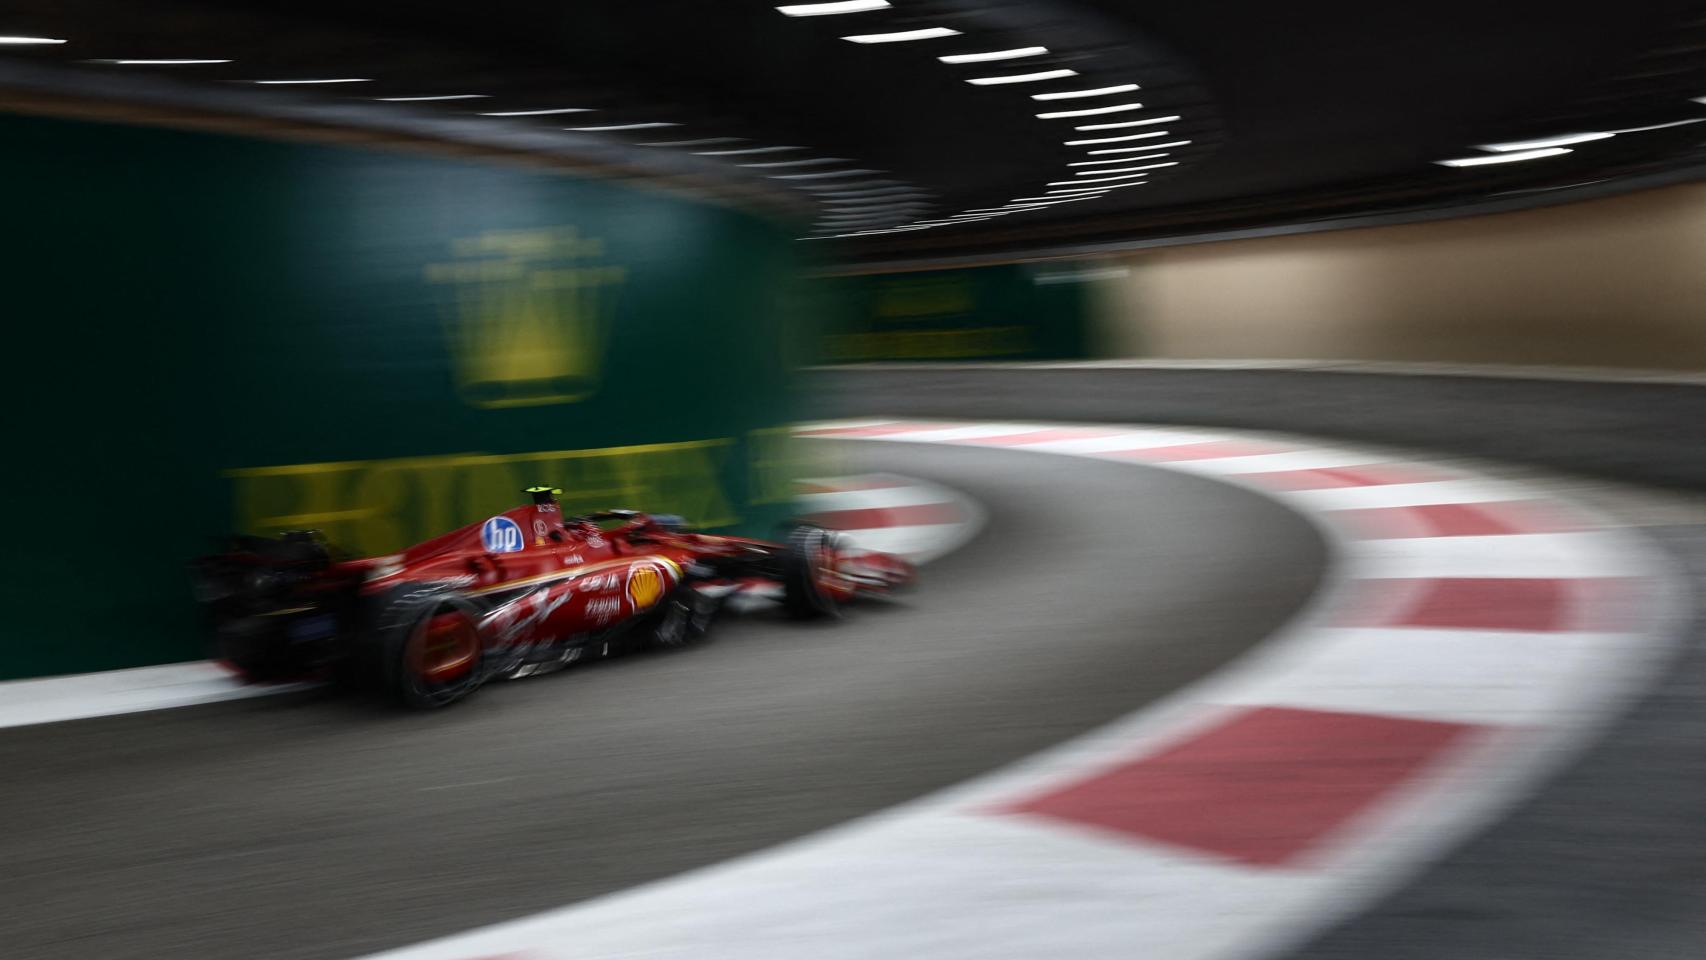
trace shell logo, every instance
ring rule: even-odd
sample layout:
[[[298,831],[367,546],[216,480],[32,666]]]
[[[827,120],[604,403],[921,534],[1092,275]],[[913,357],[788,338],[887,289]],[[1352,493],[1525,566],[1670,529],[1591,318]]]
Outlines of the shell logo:
[[[660,569],[654,564],[638,564],[630,569],[626,590],[635,611],[646,609],[655,604],[661,597],[664,591],[664,578]]]

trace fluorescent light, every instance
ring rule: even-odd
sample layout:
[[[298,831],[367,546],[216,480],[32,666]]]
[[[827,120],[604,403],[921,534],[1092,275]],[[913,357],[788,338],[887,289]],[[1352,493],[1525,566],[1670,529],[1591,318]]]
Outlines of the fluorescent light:
[[[840,38],[850,42],[866,44],[898,42],[929,39],[960,35],[960,31],[942,27],[928,28],[904,31],[847,36]]]
[[[856,203],[897,202],[901,200],[924,199],[926,195],[918,191],[900,191],[869,192],[861,191],[833,191],[819,192],[814,195],[825,203]]]
[[[799,174],[772,174],[768,176],[773,179],[793,180],[800,179],[819,179],[870,174],[880,172],[872,169],[849,169],[846,170]]]
[[[818,195],[830,195],[831,190],[842,188],[858,188],[888,186],[893,185],[893,181],[885,180],[866,180],[853,183],[819,184],[790,184],[793,188]],[[788,179],[796,179],[802,176],[819,177],[823,175],[794,175],[788,176],[770,175],[771,178]],[[878,173],[883,171],[851,171],[857,173]]]
[[[0,36],[0,45],[54,45],[67,43],[65,39],[24,36]]]
[[[87,61],[94,63],[101,63],[117,65],[158,65],[162,66],[177,65],[199,65],[232,63],[231,59],[185,59],[102,59]]]
[[[1156,131],[1156,132],[1100,138],[1083,139],[1066,141],[1066,145],[1073,146],[1090,145],[1133,141],[1169,135],[1167,131]]]
[[[780,168],[853,162],[845,158],[820,157],[804,159],[740,164],[739,166],[746,168]]]
[[[1146,177],[1146,173],[1130,173],[1096,179],[1079,181],[1063,181],[1049,182],[1047,186],[1072,186],[1078,184],[1110,183]]]
[[[354,83],[359,82],[372,82],[371,78],[325,78],[323,79],[294,79],[272,80],[257,80],[251,82],[262,85],[300,85]]]
[[[1616,134],[1609,132],[1590,132],[1524,141],[1510,142],[1479,146],[1478,149],[1506,153],[1566,146],[1612,138]]]
[[[895,211],[878,214],[853,217],[822,217],[813,222],[823,225],[839,227],[866,226],[880,224],[888,225],[903,222],[908,218],[924,211],[916,210]]]
[[[1075,176],[1088,176],[1119,173],[1133,173],[1178,165],[1176,160],[1162,163],[1145,165],[1127,168],[1117,168],[1102,170],[1082,171],[1075,173]]]
[[[1124,163],[1152,159],[1159,159],[1170,155],[1165,152],[1130,157],[1117,157],[1099,160],[1089,160],[1068,163],[1068,166],[1091,166],[1118,163]]]
[[[1642,132],[1698,123],[1706,121],[1706,117],[1689,119],[1647,126],[1620,129],[1609,132],[1618,134]]]
[[[980,86],[1032,82],[1076,76],[1077,71],[1069,69],[1056,69],[1015,75],[1005,75],[967,79],[967,83]]]
[[[1072,91],[1060,91],[1030,95],[1033,100],[1045,101],[1091,97],[1131,92],[1140,89],[1138,84],[1132,83],[1127,83],[1105,87]]]
[[[628,130],[666,128],[680,126],[680,123],[668,122],[643,122],[638,123],[606,125],[570,128],[565,129],[577,132],[606,132]]]
[[[829,208],[846,211],[914,207],[928,205],[928,201],[920,197],[904,196],[899,197],[887,196],[825,200],[824,205]]]
[[[1177,147],[1189,145],[1192,141],[1186,140],[1164,142],[1162,143],[1147,144],[1136,146],[1088,151],[1090,155],[1100,155],[1137,152]]]
[[[1704,104],[1706,104],[1706,96],[1701,97],[1691,98],[1693,102]]]
[[[515,111],[485,112],[478,115],[482,116],[501,117],[530,116],[564,114],[580,112],[590,112],[590,108],[557,108],[552,109]]]
[[[948,55],[937,58],[942,62],[954,64],[996,61],[1041,55],[1049,52],[1047,47],[1040,46],[1031,46],[983,53]]]
[[[697,146],[744,142],[746,138],[725,136],[671,141],[659,141],[640,143],[635,145],[664,147]]]
[[[898,185],[855,190],[828,188],[821,188],[818,195],[833,198],[868,198],[901,194],[914,195],[924,195],[916,187]]]
[[[1080,131],[1089,131],[1125,128],[1177,121],[1182,118],[1177,115],[1167,116],[1128,121],[1082,125],[1074,128]]]
[[[694,155],[707,156],[726,156],[749,155],[784,152],[805,149],[801,146],[766,146],[764,147],[740,148],[736,149],[698,152]],[[734,138],[713,138],[721,140]]]
[[[470,94],[463,94],[459,95],[418,96],[406,97],[395,97],[373,98],[378,101],[393,102],[407,102],[440,101],[486,98],[490,95]]]
[[[794,17],[806,17],[843,14],[872,11],[891,7],[889,0],[836,0],[836,2],[824,2],[776,6],[776,10],[787,16]]]
[[[1048,119],[1067,118],[1123,112],[1142,109],[1143,105],[1139,102],[1121,105],[1073,110],[1041,113],[1036,115],[1039,119]]]
[[[1572,152],[1570,149],[1554,147],[1526,151],[1435,161],[1436,164],[1452,167],[1467,167],[1514,162],[1557,156]]]

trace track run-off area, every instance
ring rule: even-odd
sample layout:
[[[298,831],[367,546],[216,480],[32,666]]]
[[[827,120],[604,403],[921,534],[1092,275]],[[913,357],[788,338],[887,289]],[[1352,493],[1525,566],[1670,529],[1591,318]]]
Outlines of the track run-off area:
[[[928,567],[918,592],[832,624],[795,624],[757,610],[724,623],[712,644],[496,687],[442,715],[400,715],[317,692],[0,730],[0,758],[23,777],[0,798],[0,899],[14,910],[7,944],[22,957],[447,957],[1035,957],[1047,951],[1090,957],[1248,958],[1280,951],[1389,890],[1530,791],[1585,743],[1663,664],[1675,635],[1677,595],[1666,559],[1638,538],[1542,491],[1428,462],[1285,438],[1174,428],[883,421],[816,424],[803,430],[850,472],[918,476],[980,504],[981,533]]]

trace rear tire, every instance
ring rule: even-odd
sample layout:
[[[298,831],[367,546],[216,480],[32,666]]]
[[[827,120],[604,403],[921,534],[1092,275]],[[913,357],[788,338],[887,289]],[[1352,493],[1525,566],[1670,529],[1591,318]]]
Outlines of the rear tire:
[[[483,645],[474,609],[455,594],[399,601],[388,611],[381,635],[382,678],[385,690],[409,708],[434,710],[462,700],[479,687],[483,679]]]
[[[789,615],[802,619],[840,616],[840,602],[825,584],[835,569],[837,547],[835,534],[825,528],[809,524],[799,524],[789,531],[786,542],[787,549],[782,559],[784,595],[783,604]]]

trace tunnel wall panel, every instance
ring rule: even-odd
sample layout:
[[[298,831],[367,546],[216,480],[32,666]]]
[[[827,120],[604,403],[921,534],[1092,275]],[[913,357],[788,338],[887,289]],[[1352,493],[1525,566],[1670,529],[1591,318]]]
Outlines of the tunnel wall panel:
[[[1167,358],[1299,358],[1706,369],[1706,183],[1691,183],[1609,198],[1522,211],[1412,224],[1165,247],[1125,256],[1128,276],[1105,287],[1098,314],[1108,356]]]
[[[1091,355],[1091,300],[1071,265],[1014,265],[819,278],[810,284],[823,335],[817,358],[824,363],[906,361],[1081,359]]]

